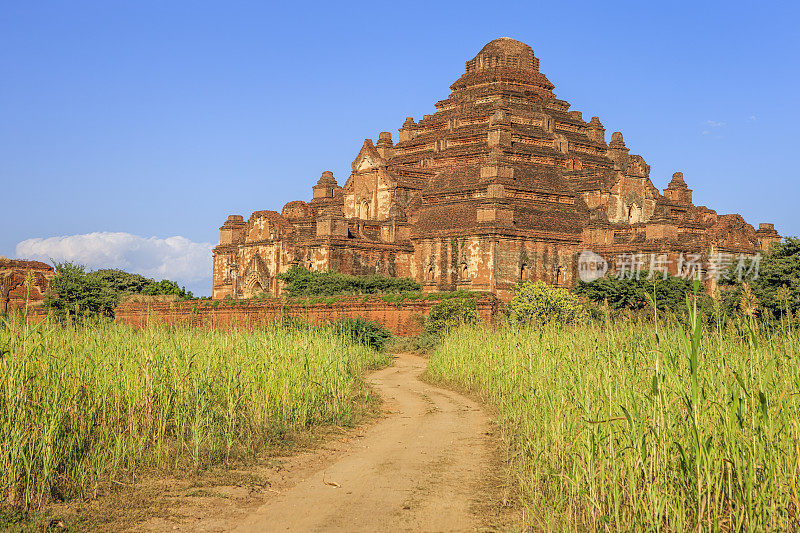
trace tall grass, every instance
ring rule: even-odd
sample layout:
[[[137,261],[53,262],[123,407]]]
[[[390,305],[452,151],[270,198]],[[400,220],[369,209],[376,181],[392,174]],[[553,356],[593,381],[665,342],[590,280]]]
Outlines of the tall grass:
[[[663,323],[656,333],[652,325],[631,323],[561,327],[554,325],[519,330],[505,329],[489,332],[478,327],[460,329],[449,336],[433,355],[428,372],[431,378],[471,389],[496,407],[533,527],[551,530],[599,529],[622,530],[783,530],[800,528],[800,451],[800,340],[792,331],[756,332],[752,323],[704,333],[698,317],[692,316],[689,328]]]
[[[367,401],[368,392],[359,376],[364,369],[386,363],[386,357],[371,349],[343,341],[340,336],[321,330],[294,331],[276,328],[255,332],[218,332],[201,329],[167,329],[154,326],[138,330],[116,324],[79,327],[44,323],[32,328],[17,320],[0,320],[0,492],[5,500],[25,507],[52,498],[94,493],[101,481],[128,482],[141,466],[163,469],[199,468],[253,454],[283,439],[287,432],[322,424],[349,425],[359,402]]]

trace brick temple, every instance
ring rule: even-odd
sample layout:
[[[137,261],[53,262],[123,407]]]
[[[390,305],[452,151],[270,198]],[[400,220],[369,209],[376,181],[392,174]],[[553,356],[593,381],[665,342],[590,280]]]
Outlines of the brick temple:
[[[506,37],[490,41],[466,66],[464,74],[450,86],[451,95],[435,104],[436,111],[417,120],[405,118],[395,142],[390,132],[380,132],[376,143],[367,138],[352,164],[351,176],[341,186],[330,171],[324,171],[314,187],[311,201],[291,201],[279,211],[256,211],[246,220],[240,215],[230,215],[221,228],[220,244],[213,251],[213,298],[246,298],[262,294],[280,295],[281,285],[275,276],[296,264],[311,270],[412,277],[429,290],[469,289],[494,292],[503,297],[521,280],[542,280],[557,286],[572,286],[578,278],[578,256],[588,249],[615,263],[624,253],[660,258],[672,274],[679,273],[681,258],[691,253],[707,259],[715,254],[754,255],[780,239],[772,224],[760,224],[758,231],[737,214],[721,215],[711,209],[693,204],[692,193],[681,172],[676,172],[662,193],[652,184],[645,158],[630,153],[621,133],[615,131],[607,143],[604,125],[596,116],[587,121],[565,101],[557,98],[530,45]]]
[[[27,307],[36,307],[41,305],[50,286],[50,281],[55,275],[54,268],[44,263],[36,261],[14,260],[0,256],[0,313],[4,313],[17,310],[23,310]],[[25,283],[27,278],[31,279],[29,288]]]

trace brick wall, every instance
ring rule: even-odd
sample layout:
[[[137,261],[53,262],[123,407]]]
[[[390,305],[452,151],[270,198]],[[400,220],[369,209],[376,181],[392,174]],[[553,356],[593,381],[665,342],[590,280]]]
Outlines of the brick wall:
[[[26,308],[26,301],[28,308],[41,304],[45,294],[49,287],[49,281],[55,274],[53,267],[37,261],[12,260],[0,256],[0,312],[23,310]],[[31,274],[30,292],[25,283],[27,276]]]
[[[397,304],[385,302],[379,298],[364,300],[360,297],[333,302],[329,305],[325,303],[305,304],[283,300],[202,301],[125,303],[115,309],[115,319],[121,323],[138,326],[154,323],[170,325],[183,324],[224,329],[235,327],[259,327],[279,320],[283,317],[297,317],[316,325],[321,325],[333,320],[349,317],[353,318],[360,317],[382,323],[395,334],[407,336],[421,333],[424,317],[438,301],[431,300],[405,301]],[[478,313],[482,320],[490,322],[497,310],[497,300],[491,296],[482,296],[477,299]]]

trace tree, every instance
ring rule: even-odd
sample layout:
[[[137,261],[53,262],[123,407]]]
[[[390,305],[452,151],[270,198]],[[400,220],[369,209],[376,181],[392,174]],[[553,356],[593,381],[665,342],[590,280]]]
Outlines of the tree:
[[[179,286],[176,282],[164,279],[158,282],[156,282],[151,280],[140,292],[146,295],[176,295],[182,299],[192,299],[193,295],[190,291],[186,291],[185,287]]]
[[[646,307],[650,302],[655,301],[656,309],[678,311],[683,310],[685,306],[686,296],[693,293],[693,283],[691,279],[672,276],[664,277],[660,275],[649,279],[644,276],[638,279],[632,278],[620,278],[609,276],[590,282],[579,281],[574,289],[574,293],[583,296],[596,303],[602,303],[607,302],[614,309],[626,309],[637,310]]]
[[[778,318],[789,314],[796,315],[800,310],[800,238],[788,237],[781,243],[777,243],[756,263],[755,259],[741,264],[737,262],[733,263],[719,284],[723,287],[722,297],[726,310],[733,310],[740,306],[742,299],[755,299],[749,304],[760,309],[763,315],[773,318]],[[751,275],[741,276],[742,271]]]
[[[142,293],[145,288],[153,283],[153,280],[138,274],[133,274],[117,269],[101,269],[85,274],[89,277],[96,279],[116,292],[124,294],[135,294]]]
[[[69,262],[55,264],[56,276],[50,281],[51,288],[43,303],[59,317],[99,315],[113,316],[114,310],[123,296],[129,294],[164,295],[174,294],[181,298],[192,298],[193,294],[171,280],[162,280],[158,282],[140,275],[112,269],[104,269],[92,272],[86,272],[85,266]]]
[[[113,316],[113,311],[119,301],[119,294],[108,284],[103,282],[101,278],[86,274],[84,266],[70,262],[55,263],[56,276],[51,279],[49,292],[45,298],[44,305],[60,317],[100,315]]]

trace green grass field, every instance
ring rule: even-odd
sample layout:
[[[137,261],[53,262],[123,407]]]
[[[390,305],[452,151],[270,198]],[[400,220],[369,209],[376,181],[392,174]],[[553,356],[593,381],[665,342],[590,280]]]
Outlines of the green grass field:
[[[510,450],[530,526],[548,530],[641,530],[645,531],[728,530],[798,530],[800,505],[800,339],[791,331],[754,332],[745,322],[729,329],[703,331],[698,320],[693,326],[663,325],[624,323],[562,327],[557,325],[491,331],[478,327],[460,329],[449,335],[431,358],[428,378],[479,394],[496,410]]]
[[[292,432],[319,425],[351,425],[358,410],[372,399],[361,378],[363,370],[387,364],[388,357],[368,348],[346,341],[327,330],[292,331],[275,327],[260,331],[220,332],[189,328],[175,329],[152,327],[138,330],[116,324],[89,326],[61,326],[50,322],[27,328],[20,320],[0,319],[0,500],[27,508],[58,497],[91,496],[102,482],[130,480],[143,467],[171,470],[178,468],[196,469],[257,454],[272,445],[283,443]]]

